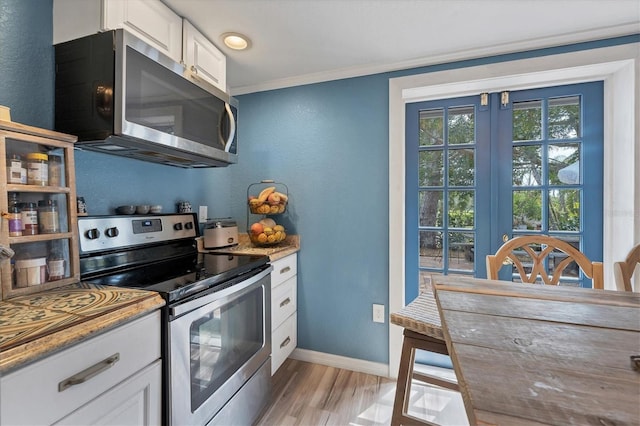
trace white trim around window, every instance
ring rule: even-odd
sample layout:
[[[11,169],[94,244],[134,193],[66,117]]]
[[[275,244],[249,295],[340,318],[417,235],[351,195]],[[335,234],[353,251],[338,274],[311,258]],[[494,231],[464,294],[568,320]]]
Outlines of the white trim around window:
[[[507,90],[520,90],[600,80],[604,80],[604,192],[603,196],[605,289],[614,289],[612,263],[625,257],[629,249],[640,241],[640,115],[640,74],[640,45],[630,44],[507,62],[394,78],[389,81],[389,312],[397,311],[404,305],[405,231],[405,105],[409,103]],[[389,324],[389,377],[397,377],[402,337],[402,328]]]

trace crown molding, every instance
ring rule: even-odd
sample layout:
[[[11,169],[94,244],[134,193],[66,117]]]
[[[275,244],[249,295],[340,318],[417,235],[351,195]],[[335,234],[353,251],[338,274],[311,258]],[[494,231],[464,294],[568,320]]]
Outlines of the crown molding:
[[[564,34],[550,37],[538,38],[520,42],[499,44],[482,48],[469,49],[438,55],[393,63],[351,67],[323,72],[313,73],[281,79],[276,79],[253,85],[231,87],[230,90],[233,96],[317,83],[409,69],[454,62],[539,49],[607,39],[612,38],[640,34],[640,22],[636,21],[631,23],[579,32]]]

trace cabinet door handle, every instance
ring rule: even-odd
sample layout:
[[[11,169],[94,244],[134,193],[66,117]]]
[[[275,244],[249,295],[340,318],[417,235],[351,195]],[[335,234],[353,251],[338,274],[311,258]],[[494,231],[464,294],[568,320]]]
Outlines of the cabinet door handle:
[[[117,353],[80,372],[60,382],[57,389],[61,392],[72,386],[80,384],[85,382],[97,375],[113,366],[117,362],[119,361],[120,357],[119,353]]]
[[[280,344],[280,348],[282,348],[286,346],[290,343],[291,340],[290,337],[288,337]]]
[[[281,275],[282,274],[283,274],[290,271],[291,270],[290,266],[287,266],[285,267],[280,270]]]
[[[291,301],[289,297],[288,297],[280,303],[280,307],[283,307],[289,304]]]

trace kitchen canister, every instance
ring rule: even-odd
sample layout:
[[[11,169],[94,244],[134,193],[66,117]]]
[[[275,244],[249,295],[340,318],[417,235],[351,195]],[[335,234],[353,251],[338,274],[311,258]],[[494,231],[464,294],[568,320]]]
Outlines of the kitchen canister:
[[[40,200],[38,203],[38,215],[39,231],[44,234],[49,233],[56,233],[60,232],[59,214],[56,200]]]
[[[20,288],[42,284],[46,282],[47,265],[46,258],[42,257],[43,258],[38,258],[19,260],[15,260],[16,286]]]
[[[50,244],[49,253],[47,258],[48,280],[50,281],[54,281],[62,279],[65,277],[65,259],[63,254],[61,245],[61,241],[52,241]]]
[[[191,213],[192,211],[192,207],[190,202],[188,201],[180,201],[177,205],[177,212],[180,213]]]
[[[9,236],[22,236],[22,219],[21,210],[16,203],[8,208],[8,213],[5,215],[8,220],[8,224]]]
[[[14,153],[7,161],[7,183],[12,184],[27,184],[27,170],[24,162],[20,156]]]
[[[39,233],[38,226],[38,212],[36,203],[30,202],[21,203],[22,229],[22,235],[35,235]]]
[[[48,155],[48,178],[50,186],[62,186],[62,160],[61,156],[55,155]]]
[[[27,154],[27,183],[30,185],[47,186],[49,178],[48,165],[48,155],[43,153],[35,152]]]

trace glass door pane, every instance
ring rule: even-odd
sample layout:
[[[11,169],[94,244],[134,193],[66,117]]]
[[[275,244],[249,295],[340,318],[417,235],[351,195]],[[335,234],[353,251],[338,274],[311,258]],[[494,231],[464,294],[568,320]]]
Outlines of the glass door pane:
[[[412,139],[413,149],[407,158],[416,172],[408,179],[407,200],[413,199],[417,208],[408,220],[408,235],[413,252],[417,246],[416,279],[421,285],[425,278],[433,273],[474,275],[475,269],[475,243],[478,231],[476,214],[478,193],[477,183],[478,141],[478,110],[477,96],[446,101],[427,102],[410,106],[414,133]],[[417,296],[417,285],[411,294]]]
[[[584,84],[514,92],[510,94],[512,104],[499,111],[498,125],[505,130],[498,133],[503,136],[496,141],[500,153],[509,148],[510,170],[503,164],[499,169],[499,194],[510,193],[510,202],[498,208],[500,215],[499,223],[504,235],[511,237],[538,233],[552,236],[565,240],[583,252],[592,260],[602,260],[602,83],[588,83]],[[575,264],[565,270],[565,285],[590,285],[590,281],[582,279]],[[545,267],[551,271],[562,259],[562,254],[556,253],[551,256]],[[502,268],[500,279],[517,279],[510,268]],[[496,234],[497,242],[492,243],[495,251],[501,243],[501,238]],[[504,224],[511,222],[510,230],[505,229]],[[583,173],[586,164],[590,173]]]
[[[406,214],[405,301],[412,301],[433,273],[458,274],[486,277],[485,258],[502,246],[503,237],[540,233],[563,239],[578,247],[590,260],[602,260],[602,139],[603,117],[602,82],[510,92],[510,103],[502,105],[500,93],[489,94],[489,105],[480,105],[480,96],[431,101],[406,105]],[[590,285],[577,274],[577,268],[567,268],[567,284]],[[500,279],[513,280],[512,271],[502,268]],[[546,266],[551,269],[562,260],[558,253]]]

